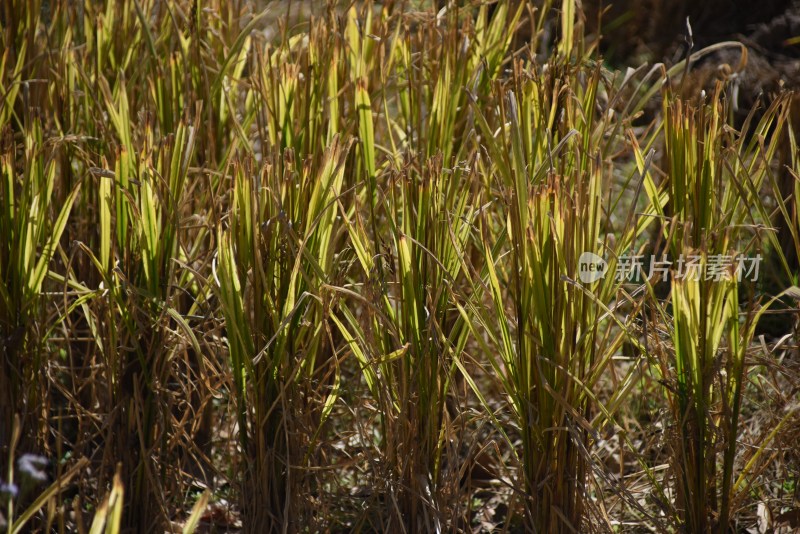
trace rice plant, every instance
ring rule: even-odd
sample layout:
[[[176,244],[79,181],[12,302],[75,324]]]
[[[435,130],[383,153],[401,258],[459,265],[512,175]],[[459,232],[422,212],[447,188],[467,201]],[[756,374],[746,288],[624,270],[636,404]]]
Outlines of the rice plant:
[[[433,49],[437,62],[427,63],[425,42],[394,34],[389,49],[391,70],[381,73],[393,91],[383,95],[387,134],[392,144],[383,169],[375,168],[376,144],[372,117],[364,113],[361,106],[372,109],[362,83],[356,87],[362,162],[366,176],[367,220],[344,209],[343,213],[360,269],[355,280],[361,284],[360,300],[342,308],[342,316],[334,319],[361,365],[370,392],[381,407],[381,445],[388,461],[390,480],[398,486],[388,491],[396,503],[386,527],[414,530],[438,529],[456,516],[460,473],[453,464],[445,474],[443,464],[447,447],[460,438],[452,433],[452,415],[447,410],[458,361],[468,340],[468,328],[453,306],[465,283],[463,255],[470,255],[470,231],[476,215],[474,191],[478,188],[468,89],[485,90],[497,75],[502,55],[509,44],[510,34],[500,31],[505,24],[516,24],[522,12],[510,13],[507,6],[500,6],[490,18],[485,7],[480,8],[474,28],[466,22],[463,34],[452,29],[442,36],[442,47]],[[351,10],[348,27],[351,50],[364,50]],[[361,73],[366,67],[363,57],[355,56],[353,70]],[[440,40],[431,23],[421,35]],[[361,306],[368,304],[361,320],[351,306]],[[453,85],[462,89],[456,97],[450,93]],[[400,116],[388,118],[395,107]],[[424,54],[413,60],[414,50]],[[456,12],[446,16],[458,21]]]
[[[534,531],[580,530],[586,512],[586,482],[592,461],[588,454],[598,421],[613,417],[614,406],[623,401],[632,376],[605,409],[592,392],[596,383],[630,333],[629,319],[616,318],[616,307],[637,302],[623,291],[615,271],[620,257],[647,224],[647,217],[622,219],[617,240],[610,240],[602,231],[613,226],[606,210],[613,205],[612,196],[603,194],[607,165],[621,139],[612,133],[617,129],[611,114],[595,106],[600,91],[616,94],[617,89],[598,67],[584,78],[561,84],[562,76],[568,77],[572,67],[563,63],[550,63],[546,69],[517,65],[517,84],[498,96],[499,126],[496,131],[480,113],[477,120],[487,145],[488,162],[481,167],[493,181],[497,196],[490,200],[502,207],[499,218],[482,217],[481,236],[485,267],[484,282],[493,303],[488,310],[472,305],[469,322],[488,330],[490,343],[484,349],[493,366],[511,405],[512,417],[521,441],[519,456],[519,483],[525,488],[524,505],[527,527]],[[584,281],[579,264],[586,258],[608,258],[604,270]],[[645,208],[643,214],[653,213],[652,208]]]
[[[679,99],[667,91],[664,96],[665,186],[673,216],[662,229],[668,252],[676,267],[671,271],[671,299],[659,309],[670,326],[672,351],[659,352],[659,371],[664,378],[674,427],[673,462],[677,484],[678,507],[684,528],[694,532],[727,532],[729,528],[742,391],[747,379],[745,358],[754,334],[755,323],[769,303],[746,313],[739,309],[739,289],[742,280],[753,275],[754,265],[741,254],[758,252],[751,249],[752,237],[746,234],[768,218],[758,195],[769,171],[768,164],[777,147],[779,136],[774,133],[765,144],[764,139],[767,130],[781,131],[786,114],[785,101],[776,101],[753,128],[749,142],[745,135],[723,126],[729,116],[723,85],[718,85],[714,92],[696,105]],[[748,119],[744,131],[752,126]]]
[[[296,448],[311,446],[293,436],[287,413],[299,409],[301,388],[308,388],[319,367],[331,363],[323,360],[327,341],[324,326],[331,302],[320,299],[320,288],[333,277],[336,230],[336,199],[341,194],[345,172],[344,164],[350,144],[335,138],[324,153],[296,168],[292,151],[276,152],[272,159],[256,171],[250,163],[234,163],[233,170],[232,205],[229,228],[218,228],[219,255],[216,276],[222,311],[224,315],[238,418],[238,435],[245,458],[242,468],[246,528],[253,532],[276,531],[291,520],[287,513],[291,501],[294,472],[292,467],[303,460]],[[335,402],[335,387],[325,405]]]
[[[23,131],[24,141],[20,146],[7,129],[4,136],[0,164],[2,204],[0,227],[3,237],[0,258],[0,276],[3,282],[0,292],[0,327],[3,338],[3,361],[0,365],[0,387],[3,396],[2,411],[0,415],[0,443],[10,444],[15,415],[22,415],[22,425],[34,424],[28,421],[26,405],[37,405],[41,386],[37,374],[44,362],[40,359],[43,351],[36,325],[41,317],[41,291],[52,260],[79,190],[79,185],[67,191],[57,179],[56,153],[44,143],[41,120],[37,117],[26,117]],[[17,164],[23,165],[18,172]]]

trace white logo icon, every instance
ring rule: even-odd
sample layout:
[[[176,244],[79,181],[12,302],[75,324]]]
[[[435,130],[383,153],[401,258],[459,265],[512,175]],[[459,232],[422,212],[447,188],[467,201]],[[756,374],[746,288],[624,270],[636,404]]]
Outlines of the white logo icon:
[[[584,252],[579,256],[578,267],[578,272],[579,278],[585,285],[596,281],[604,277],[608,268],[607,262],[600,256],[591,252]]]

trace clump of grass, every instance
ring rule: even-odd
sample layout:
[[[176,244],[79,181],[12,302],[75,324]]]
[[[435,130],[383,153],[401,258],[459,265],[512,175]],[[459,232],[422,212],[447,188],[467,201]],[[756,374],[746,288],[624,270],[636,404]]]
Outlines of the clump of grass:
[[[383,125],[374,123],[366,79],[373,47],[357,28],[354,9],[349,12],[347,32],[352,74],[356,74],[360,168],[363,172],[366,219],[348,209],[341,210],[358,263],[354,281],[362,287],[357,300],[334,319],[360,365],[367,385],[381,411],[381,446],[388,463],[389,493],[397,503],[389,513],[389,529],[436,530],[458,518],[460,473],[458,462],[447,455],[452,442],[458,441],[448,409],[458,364],[470,333],[453,305],[465,285],[464,256],[471,254],[470,236],[476,213],[474,192],[479,185],[475,171],[475,148],[467,90],[485,91],[497,76],[512,34],[501,30],[506,25],[516,25],[523,11],[512,13],[502,4],[490,18],[485,5],[479,9],[476,22],[460,20],[458,10],[448,10],[449,29],[440,35],[433,20],[424,22],[416,35],[403,36],[399,31],[389,38],[387,69],[379,70],[385,89],[382,104],[385,117],[385,135],[390,143],[382,168],[377,167],[378,144],[375,132]],[[425,38],[441,43],[441,48],[431,48]],[[445,473],[445,458],[450,458],[449,472]],[[371,31],[369,17],[364,32]]]
[[[320,288],[334,276],[334,253],[337,235],[336,200],[342,191],[345,172],[344,163],[351,144],[335,139],[322,155],[308,159],[298,170],[292,150],[277,152],[256,171],[252,162],[234,163],[231,213],[228,228],[218,228],[219,255],[216,276],[221,307],[225,320],[238,419],[238,433],[242,452],[243,498],[246,528],[252,532],[276,531],[292,521],[289,515],[295,477],[299,477],[292,466],[301,466],[305,455],[298,452],[297,447],[314,447],[297,439],[292,433],[292,413],[300,408],[300,391],[311,392],[311,378],[316,378],[322,366],[331,366],[333,362],[323,360],[327,341],[325,325],[331,302],[320,298]],[[318,422],[325,418],[338,394],[338,373],[333,389],[322,407],[317,406]]]
[[[159,483],[160,462],[170,457],[168,439],[179,440],[180,430],[172,426],[172,416],[168,409],[169,388],[173,385],[173,359],[180,347],[171,347],[171,326],[183,332],[191,331],[178,309],[182,307],[174,290],[179,287],[191,291],[191,278],[178,270],[179,261],[186,259],[187,248],[180,236],[181,219],[187,200],[187,179],[199,128],[200,108],[196,109],[193,122],[184,117],[175,133],[156,143],[152,127],[145,125],[140,150],[134,149],[131,123],[123,96],[115,103],[107,91],[105,103],[121,141],[112,170],[96,168],[92,170],[98,222],[98,237],[94,250],[81,243],[80,248],[90,259],[100,278],[101,291],[94,292],[78,282],[72,272],[69,282],[92,301],[82,303],[83,320],[89,325],[105,371],[104,398],[110,418],[108,427],[110,452],[122,462],[122,476],[128,481],[131,506],[140,515],[135,521],[165,525],[168,519],[163,509],[165,487]],[[196,361],[192,362],[202,375],[203,355],[195,336],[191,335],[188,340]],[[128,513],[127,522],[133,521],[136,514]]]
[[[41,297],[42,287],[79,190],[79,185],[66,192],[57,177],[56,153],[45,145],[41,118],[28,115],[23,125],[23,142],[21,146],[5,127],[0,155],[0,196],[2,203],[0,214],[0,232],[4,236],[0,248],[0,335],[3,339],[3,357],[0,366],[0,388],[3,400],[0,412],[0,443],[10,444],[14,419],[18,415],[22,416],[23,424],[29,423],[26,405],[38,405],[41,388],[38,371],[44,365],[42,343],[38,336],[37,322],[41,319],[43,310]]]
[[[275,48],[251,56],[251,84],[243,101],[243,118],[231,117],[237,134],[233,143],[248,156],[237,156],[223,169],[232,175],[230,186],[230,218],[217,228],[219,251],[214,275],[225,324],[241,451],[242,501],[246,529],[256,532],[278,530],[284,525],[310,519],[312,515],[297,508],[307,501],[300,490],[310,491],[301,468],[312,462],[323,425],[339,395],[340,371],[328,321],[336,309],[337,296],[323,288],[340,280],[338,256],[344,235],[337,214],[341,200],[353,198],[348,160],[352,144],[345,134],[355,122],[352,116],[341,116],[342,100],[354,92],[346,85],[347,70],[340,66],[344,55],[341,37],[323,24],[312,22],[306,39],[287,37]]]
[[[695,269],[671,270],[671,299],[657,307],[670,331],[672,351],[658,351],[658,371],[665,381],[674,431],[671,459],[677,482],[678,509],[683,527],[693,532],[729,531],[732,497],[742,391],[747,378],[745,357],[753,337],[756,322],[768,305],[743,315],[739,302],[740,279],[750,276],[739,260],[741,253],[753,253],[754,236],[744,233],[769,219],[759,197],[786,117],[785,101],[778,100],[765,113],[757,125],[748,120],[743,129],[753,128],[750,139],[726,126],[729,113],[723,87],[719,84],[713,94],[696,105],[677,99],[667,90],[664,97],[665,188],[673,215],[669,224],[662,227],[664,241],[675,266],[688,265],[694,257]],[[717,272],[713,273],[713,265],[722,261]],[[655,185],[647,189],[655,195]]]
[[[630,216],[624,221],[617,241],[602,234],[612,224],[604,210],[614,205],[611,195],[603,196],[607,158],[612,158],[621,139],[614,132],[620,130],[610,114],[595,105],[600,90],[616,94],[617,88],[605,81],[599,68],[576,79],[570,65],[555,61],[544,68],[515,66],[515,90],[506,92],[500,104],[497,130],[480,114],[477,120],[487,147],[488,162],[482,165],[482,172],[491,177],[498,197],[491,199],[501,207],[498,218],[482,217],[481,236],[485,267],[482,276],[493,304],[488,310],[472,304],[469,322],[482,327],[490,338],[484,349],[508,398],[521,444],[518,460],[520,485],[525,488],[524,505],[526,524],[534,531],[580,530],[587,513],[587,476],[592,461],[588,452],[597,428],[623,400],[632,382],[630,375],[607,409],[596,398],[592,390],[629,334],[630,325],[616,318],[614,308],[635,300],[623,292],[614,271],[618,259],[646,224]],[[608,257],[607,276],[580,283],[579,264],[585,253]]]

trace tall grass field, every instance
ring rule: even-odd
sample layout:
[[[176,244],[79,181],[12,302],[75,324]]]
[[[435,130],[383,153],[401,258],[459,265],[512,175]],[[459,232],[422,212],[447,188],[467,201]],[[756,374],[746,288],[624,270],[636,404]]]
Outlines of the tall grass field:
[[[604,35],[630,20],[575,0],[497,1],[119,0],[2,0],[0,18],[0,532],[476,533],[787,533],[800,531],[800,218],[800,101],[788,82],[745,99],[750,45],[735,40],[696,45],[687,20],[672,60],[636,55]]]

